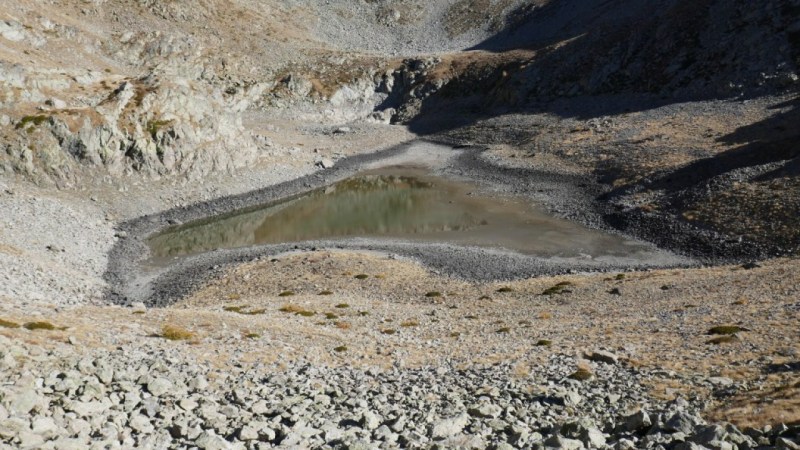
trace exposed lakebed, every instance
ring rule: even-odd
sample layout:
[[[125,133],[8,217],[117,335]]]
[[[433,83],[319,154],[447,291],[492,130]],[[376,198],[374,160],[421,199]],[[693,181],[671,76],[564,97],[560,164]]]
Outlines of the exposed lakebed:
[[[576,223],[553,217],[523,199],[484,192],[477,186],[435,175],[422,168],[390,167],[360,173],[328,186],[272,203],[194,222],[169,229],[149,239],[152,257],[157,261],[222,249],[249,247],[257,245],[366,237],[496,248],[542,257],[588,258],[618,257],[638,259],[647,257],[650,248],[642,243],[619,236],[588,228]]]

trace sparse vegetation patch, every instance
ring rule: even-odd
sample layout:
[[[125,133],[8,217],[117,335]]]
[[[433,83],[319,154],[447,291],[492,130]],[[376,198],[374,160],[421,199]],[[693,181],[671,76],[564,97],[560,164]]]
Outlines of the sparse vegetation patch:
[[[541,295],[547,296],[558,295],[573,292],[567,288],[573,285],[571,282],[561,282],[543,291]]]
[[[574,373],[569,376],[569,378],[574,380],[581,381],[585,381],[591,379],[593,375],[588,369],[584,368],[578,368]]]
[[[182,327],[175,325],[167,324],[162,327],[161,336],[165,339],[174,341],[189,340],[195,337],[194,333]]]
[[[60,329],[51,323],[44,321],[37,321],[35,322],[24,323],[23,327],[28,330],[45,330],[50,331]]]
[[[0,327],[5,328],[18,328],[21,326],[20,325],[14,322],[2,319],[0,319]]]

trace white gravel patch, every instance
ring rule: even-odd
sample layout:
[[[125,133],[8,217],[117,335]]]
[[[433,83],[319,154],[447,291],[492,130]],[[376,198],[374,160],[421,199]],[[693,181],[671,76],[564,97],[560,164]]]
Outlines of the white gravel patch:
[[[101,299],[105,285],[102,276],[106,267],[106,255],[114,242],[113,224],[105,220],[105,215],[101,207],[88,200],[64,201],[61,194],[27,186],[24,190],[0,186],[0,271],[0,297],[4,297],[3,308],[21,308],[26,310],[47,305],[67,306],[90,303]]]

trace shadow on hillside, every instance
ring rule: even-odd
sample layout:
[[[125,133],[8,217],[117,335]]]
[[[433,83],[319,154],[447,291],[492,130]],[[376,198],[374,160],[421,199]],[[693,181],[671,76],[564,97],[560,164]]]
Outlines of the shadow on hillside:
[[[774,106],[770,109],[787,109],[762,121],[741,127],[717,140],[729,146],[738,146],[732,149],[711,157],[698,160],[690,164],[644,184],[645,189],[662,190],[668,193],[679,191],[723,174],[740,169],[785,161],[780,167],[758,177],[756,181],[764,181],[788,174],[795,169],[800,160],[800,130],[796,126],[800,121],[800,95],[791,100]],[[628,190],[627,185],[607,193],[608,198]]]
[[[754,75],[753,54],[764,49],[751,49],[723,57],[739,47],[735,45],[736,34],[745,31],[714,28],[718,21],[736,16],[737,9],[748,6],[741,0],[737,0],[718,8],[713,0],[656,0],[649,2],[634,0],[552,0],[541,6],[525,5],[510,17],[508,27],[469,50],[502,52],[514,49],[535,50],[535,57],[508,60],[487,70],[476,67],[461,74],[422,102],[420,113],[408,124],[412,132],[425,136],[469,125],[483,119],[509,114],[545,113],[567,118],[588,119],[646,110],[682,102],[753,98],[772,91],[770,87],[760,88]],[[791,11],[760,11],[745,23],[750,33],[769,33],[782,28],[764,23],[794,21]],[[778,39],[787,38],[787,48],[794,46],[784,31]],[[794,65],[791,56],[786,53],[787,64]],[[726,15],[721,20],[718,16],[722,8]]]
[[[781,373],[796,372],[800,372],[800,361],[796,361],[788,363],[780,364],[770,364],[764,367],[764,372],[770,374]]]
[[[674,4],[678,0],[656,0],[649,2],[626,0],[555,0],[541,6],[524,4],[511,13],[507,20],[507,26],[497,34],[467,50],[480,50],[498,52],[519,48],[534,49],[541,49],[553,44],[598,32],[603,28],[629,25],[629,21],[645,15],[655,15]]]

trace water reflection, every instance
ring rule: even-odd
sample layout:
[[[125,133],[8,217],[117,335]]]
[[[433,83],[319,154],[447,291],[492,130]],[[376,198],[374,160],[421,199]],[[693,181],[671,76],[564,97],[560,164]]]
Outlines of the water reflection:
[[[185,225],[156,236],[149,241],[155,259],[200,253],[220,248],[233,248],[272,243],[297,242],[320,239],[355,237],[396,237],[410,240],[505,248],[540,256],[592,257],[607,256],[631,256],[639,252],[648,253],[643,245],[620,237],[589,229],[568,221],[555,218],[518,199],[473,195],[474,186],[435,177],[423,171],[394,168],[362,174],[294,199],[256,209]]]
[[[458,189],[451,185],[424,180],[415,176],[393,175],[365,175],[348,179],[323,189],[315,191],[301,198],[258,210],[188,227],[152,238],[151,245],[155,256],[164,257],[201,252],[219,248],[229,248],[260,244],[304,241],[324,238],[385,235],[397,236],[467,230],[489,222],[477,205],[457,201]]]

